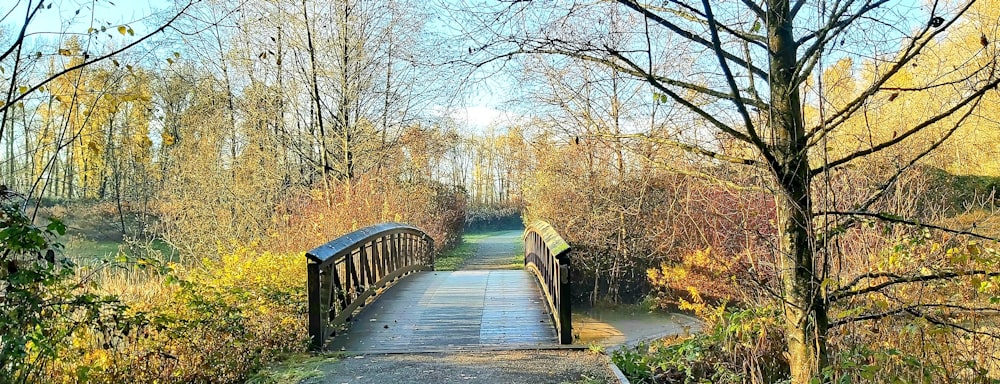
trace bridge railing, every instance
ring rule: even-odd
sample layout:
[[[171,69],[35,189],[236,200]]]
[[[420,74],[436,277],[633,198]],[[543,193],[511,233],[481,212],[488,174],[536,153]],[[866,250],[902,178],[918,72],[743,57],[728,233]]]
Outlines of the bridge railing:
[[[561,344],[572,344],[572,327],[570,295],[570,247],[551,225],[543,221],[537,221],[526,228],[523,238],[525,247],[525,265],[527,269],[535,274],[541,284],[543,292],[548,303]]]
[[[415,227],[394,223],[385,223],[367,227],[345,235],[307,252],[309,328],[312,349],[322,349],[329,337],[335,334],[337,328],[349,321],[356,310],[364,306],[368,300],[376,296],[389,283],[412,272],[423,270],[433,270],[434,241],[431,237]]]

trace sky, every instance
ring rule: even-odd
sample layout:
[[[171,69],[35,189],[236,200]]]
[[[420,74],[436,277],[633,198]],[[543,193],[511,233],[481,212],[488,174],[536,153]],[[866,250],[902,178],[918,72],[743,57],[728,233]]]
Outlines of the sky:
[[[118,34],[116,29],[120,25],[125,24],[134,29],[136,36],[144,34],[146,27],[152,27],[155,21],[147,24],[142,21],[157,10],[171,7],[174,2],[169,0],[48,0],[52,7],[41,11],[37,19],[29,27],[29,32],[42,39],[54,38],[60,33],[66,32],[85,33],[90,28],[99,28],[103,26],[108,29],[102,36],[114,40],[129,39]],[[504,105],[519,88],[509,79],[504,80],[494,80],[472,87],[462,106],[452,109],[451,117],[473,131],[481,131],[493,125],[508,125],[516,122],[519,116]],[[0,0],[6,5],[0,5],[0,16],[7,15],[0,23],[5,29],[17,28],[29,3],[36,4],[39,0]],[[898,4],[913,7],[924,1],[918,0],[897,0]],[[463,3],[463,0],[446,0],[446,2]]]
[[[86,32],[91,26],[96,28],[103,24],[108,23],[114,26],[135,22],[151,15],[155,9],[161,9],[170,6],[171,2],[162,0],[71,0],[49,1],[44,2],[48,5],[39,12],[37,17],[29,26],[28,33],[49,34],[64,32]],[[23,19],[28,3],[37,4],[38,0],[5,0],[15,3],[11,16],[3,21],[4,25],[19,25]],[[0,10],[5,14],[13,9],[8,5],[0,6]],[[140,32],[136,27],[136,33]]]
[[[122,39],[129,41],[131,36],[123,36],[117,32],[119,25],[126,25],[132,28],[136,36],[141,36],[156,24],[156,21],[146,22],[157,11],[172,7],[174,2],[169,0],[50,0],[44,2],[49,5],[39,11],[35,19],[29,24],[27,33],[34,38],[42,41],[53,40],[67,32],[85,34],[90,28],[99,29],[103,26],[106,30],[101,35],[103,41]],[[508,112],[504,112],[500,105],[507,100],[506,92],[496,92],[501,88],[510,88],[502,85],[491,84],[483,87],[479,87],[468,96],[464,106],[452,109],[450,117],[472,131],[481,131],[493,125],[502,125],[511,123],[515,118]],[[0,6],[0,16],[7,15],[0,23],[0,27],[14,32],[21,27],[25,13],[29,6],[37,5],[39,0],[2,0],[5,4]]]

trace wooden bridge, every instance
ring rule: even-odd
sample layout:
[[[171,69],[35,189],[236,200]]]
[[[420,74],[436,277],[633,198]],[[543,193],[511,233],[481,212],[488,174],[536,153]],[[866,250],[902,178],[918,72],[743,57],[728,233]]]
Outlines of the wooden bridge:
[[[313,348],[367,353],[378,352],[412,352],[549,348],[572,342],[569,290],[569,246],[548,223],[537,222],[527,228],[523,235],[525,270],[469,270],[449,272],[434,271],[434,242],[427,234],[411,226],[389,223],[368,227],[346,235],[308,252],[309,328]]]

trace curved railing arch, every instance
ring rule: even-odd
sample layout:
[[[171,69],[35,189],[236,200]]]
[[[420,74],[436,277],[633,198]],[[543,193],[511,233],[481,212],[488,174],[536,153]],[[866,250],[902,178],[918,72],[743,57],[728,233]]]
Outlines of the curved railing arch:
[[[308,277],[309,332],[312,349],[322,349],[331,335],[335,334],[336,329],[350,320],[356,311],[377,295],[388,284],[410,273],[422,270],[433,270],[434,243],[432,238],[422,231],[409,225],[394,223],[383,223],[364,228],[337,238],[306,253]]]
[[[525,267],[538,278],[548,303],[561,344],[572,344],[572,327],[570,295],[570,246],[555,230],[551,225],[543,221],[536,221],[527,227],[523,236],[525,248]]]

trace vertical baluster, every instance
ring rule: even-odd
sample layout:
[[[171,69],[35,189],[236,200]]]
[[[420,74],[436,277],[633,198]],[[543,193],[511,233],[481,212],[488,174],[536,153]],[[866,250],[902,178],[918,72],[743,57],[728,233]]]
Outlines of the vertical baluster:
[[[396,271],[398,267],[399,245],[398,234],[391,234],[390,237],[390,245],[389,249],[390,251],[389,264],[389,268],[391,274]]]
[[[380,273],[379,280],[383,278],[389,273],[388,270],[387,264],[389,252],[388,249],[388,237],[384,236],[380,238],[379,264],[379,269]]]
[[[406,255],[407,257],[406,245],[407,235],[404,233],[400,233],[398,236],[398,249],[399,251],[397,257],[397,270],[405,267],[406,263]]]
[[[347,271],[350,276],[347,276],[350,281],[349,285],[352,291],[351,301],[360,296],[360,281],[358,271],[357,271],[360,260],[360,248],[353,250],[347,255],[347,259],[351,262]]]
[[[339,307],[335,301],[338,288],[334,281],[337,271],[334,262],[321,270],[320,280],[321,292],[321,298],[326,311],[323,313],[324,319],[323,321],[327,322],[335,317],[338,312],[339,314]]]
[[[343,279],[343,283],[345,294],[348,298],[348,305],[351,302],[355,292],[351,278],[354,267],[353,250],[344,255],[344,264],[343,268],[344,272]]]
[[[411,254],[410,245],[411,235],[408,233],[403,233],[401,240],[402,241],[401,248],[401,267],[407,267],[410,263],[410,258]]]
[[[411,235],[408,233],[403,233],[401,239],[401,254],[402,256],[400,262],[400,267],[404,268],[409,265],[409,258],[411,253],[409,248]]]
[[[415,249],[415,238],[413,234],[407,234],[407,251],[406,266],[410,266],[414,265],[414,258],[416,254]]]
[[[363,293],[366,289],[367,285],[367,269],[366,265],[367,259],[365,251],[365,244],[361,244],[358,249],[357,254],[356,273],[357,271],[357,285],[359,294]]]
[[[348,304],[347,299],[345,294],[346,286],[342,283],[341,274],[340,270],[343,269],[338,266],[333,268],[332,272],[333,282],[332,286],[336,291],[336,296],[340,305],[340,309],[344,309]]]
[[[364,274],[367,280],[366,286],[366,290],[372,289],[376,281],[374,269],[374,257],[375,245],[378,239],[376,239],[362,247],[362,253],[364,261],[363,266],[364,270]]]
[[[435,265],[435,260],[434,240],[431,236],[426,236],[427,240],[426,244],[427,248],[427,260],[430,270],[436,270]]]

